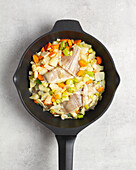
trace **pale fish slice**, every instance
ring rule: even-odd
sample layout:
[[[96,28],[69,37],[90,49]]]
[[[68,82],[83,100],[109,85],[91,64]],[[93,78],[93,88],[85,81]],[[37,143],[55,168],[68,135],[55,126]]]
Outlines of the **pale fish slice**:
[[[49,82],[47,83],[58,83],[64,81],[68,79],[72,78],[74,77],[63,69],[59,67],[58,67],[49,72],[44,75],[45,79]]]
[[[82,98],[81,94],[73,94],[75,95],[71,95],[69,101],[63,102],[61,105],[63,106],[62,111],[63,112],[67,114],[68,113],[70,113],[74,111],[75,110],[76,110],[83,105]]]
[[[77,45],[74,46],[74,47],[72,56],[63,56],[61,60],[60,66],[66,70],[71,74],[74,76],[76,76],[77,71],[78,73],[79,68],[79,64],[78,63],[80,55],[80,52],[81,48]]]

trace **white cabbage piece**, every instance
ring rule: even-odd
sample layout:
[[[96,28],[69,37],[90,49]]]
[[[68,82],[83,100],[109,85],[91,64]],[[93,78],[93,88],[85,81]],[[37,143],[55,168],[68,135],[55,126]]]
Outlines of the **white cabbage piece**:
[[[51,66],[56,67],[58,63],[59,59],[56,55],[55,57],[50,60],[49,63]]]
[[[45,57],[44,58],[48,56],[49,52],[45,51],[44,50],[41,54],[41,56]]]
[[[80,82],[76,84],[76,89],[79,90],[82,86],[83,88],[84,83],[85,82],[81,81]]]
[[[32,99],[36,100],[39,99],[39,95],[35,93],[33,93],[31,97],[28,98]]]
[[[48,90],[50,89],[44,86],[45,85],[40,84],[39,86],[39,90],[46,92],[50,91]]]
[[[36,79],[38,76],[38,72],[36,71],[34,71],[34,78]]]
[[[103,72],[97,72],[99,73],[95,73],[95,79],[96,81],[100,81],[105,79],[105,73]]]
[[[32,88],[36,85],[36,81],[30,81],[30,88]]]
[[[71,115],[76,119],[77,119],[77,114],[74,110],[72,113],[71,111]]]
[[[83,54],[81,54],[80,57],[81,59],[87,62],[88,60],[87,55]]]
[[[44,75],[48,70],[46,68],[42,68],[39,72],[39,74]]]
[[[50,57],[48,56],[44,58],[41,63],[44,65],[44,64],[48,64],[49,63]]]
[[[46,98],[44,103],[47,104],[51,104],[51,102],[52,96],[48,95],[47,98]]]
[[[85,47],[81,47],[81,49],[80,53],[82,54],[86,54],[88,52],[89,48]]]
[[[88,55],[88,62],[89,62],[93,59],[95,59],[95,57],[94,53],[92,53]]]
[[[51,82],[50,87],[53,91],[58,90],[56,91],[60,90],[59,86],[57,84],[53,83],[52,84]]]
[[[46,99],[47,97],[48,95],[49,97],[49,93],[44,93],[41,95],[41,99],[42,101]]]

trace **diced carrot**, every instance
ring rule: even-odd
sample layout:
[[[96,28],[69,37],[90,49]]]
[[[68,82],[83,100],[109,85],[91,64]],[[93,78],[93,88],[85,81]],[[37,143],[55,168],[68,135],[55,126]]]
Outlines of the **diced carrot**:
[[[72,43],[70,39],[68,39],[68,44],[70,48],[72,47]]]
[[[56,113],[55,111],[54,115],[58,114]]]
[[[101,57],[97,56],[96,58],[97,60],[97,64],[101,64],[102,62],[102,61]]]
[[[85,83],[88,84],[89,84],[93,82],[93,81],[94,80],[90,79]]]
[[[49,52],[53,52],[55,50],[51,48],[49,51]]]
[[[77,115],[79,112],[79,110],[75,111],[76,113]]]
[[[65,84],[63,83],[58,83],[58,86],[62,88],[66,87],[65,86]]]
[[[68,39],[61,39],[60,42],[63,41],[68,42]]]
[[[78,70],[77,76],[83,76],[84,72],[84,70],[80,70],[79,72]]]
[[[80,60],[79,63],[79,64],[81,67],[85,67],[87,64],[84,60]]]
[[[37,55],[33,55],[33,59],[35,63],[38,63],[39,61],[39,59]]]
[[[45,68],[43,64],[41,64],[40,67]]]
[[[52,58],[56,56],[57,53],[55,52],[51,52],[48,56]]]
[[[62,54],[61,52],[61,59],[64,55],[63,52]]]
[[[95,73],[96,73],[96,70],[91,71]]]
[[[55,102],[55,97],[52,97],[51,101],[52,103]]]
[[[98,92],[102,92],[104,89],[104,87],[99,87],[97,90]]]
[[[55,99],[59,99],[59,95],[57,93],[55,96]]]
[[[71,48],[68,46],[66,46],[66,49],[69,50]]]
[[[74,43],[75,44],[79,45],[81,42],[81,40],[75,40]]]
[[[59,44],[55,44],[51,45],[51,47],[54,51],[54,49],[58,49],[59,48]]]
[[[89,52],[87,52],[86,54],[88,57],[89,53]]]
[[[35,103],[37,104],[38,103],[35,99],[34,102]]]
[[[44,78],[42,75],[38,74],[38,78],[41,82],[42,80],[43,82]]]
[[[46,48],[42,47],[41,52],[45,51],[45,49]]]
[[[44,56],[39,56],[39,60],[41,60],[43,57]]]
[[[45,45],[45,50],[49,50],[50,46],[51,48],[51,43],[49,41],[49,43]]]

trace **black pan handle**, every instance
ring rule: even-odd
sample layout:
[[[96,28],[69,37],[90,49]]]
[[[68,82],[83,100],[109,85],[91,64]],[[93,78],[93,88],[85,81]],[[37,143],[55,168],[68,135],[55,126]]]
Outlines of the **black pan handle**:
[[[52,30],[51,31],[51,32],[66,31],[72,31],[83,32],[82,28],[79,22],[80,21],[74,20],[60,20],[56,21],[56,22]]]
[[[75,135],[68,136],[56,135],[57,143],[58,141],[59,159],[59,170],[72,170],[73,168],[73,148],[76,137]]]

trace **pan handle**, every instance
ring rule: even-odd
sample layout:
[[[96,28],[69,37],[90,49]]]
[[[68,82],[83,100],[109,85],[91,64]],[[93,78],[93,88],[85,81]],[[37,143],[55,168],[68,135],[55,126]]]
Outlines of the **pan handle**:
[[[60,20],[56,21],[56,22],[52,30],[51,31],[51,32],[66,31],[72,31],[83,32],[82,28],[79,22],[80,21],[74,20],[70,20],[66,19],[68,20]]]
[[[56,135],[56,138],[58,143],[59,159],[59,170],[72,170],[73,168],[73,148],[76,137],[75,135],[68,136]]]

